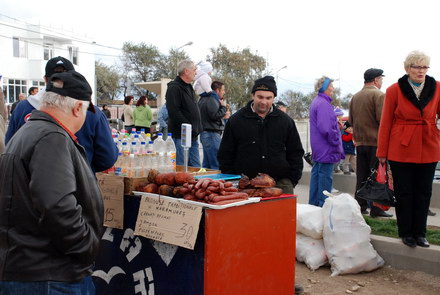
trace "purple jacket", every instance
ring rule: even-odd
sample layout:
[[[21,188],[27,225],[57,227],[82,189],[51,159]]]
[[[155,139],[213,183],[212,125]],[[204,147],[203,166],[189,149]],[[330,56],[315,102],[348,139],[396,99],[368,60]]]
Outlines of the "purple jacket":
[[[332,99],[327,95],[323,93],[319,93],[312,102],[310,108],[310,135],[313,161],[323,163],[336,163],[345,158],[341,137],[341,133],[339,129],[336,116],[333,107],[330,103]]]

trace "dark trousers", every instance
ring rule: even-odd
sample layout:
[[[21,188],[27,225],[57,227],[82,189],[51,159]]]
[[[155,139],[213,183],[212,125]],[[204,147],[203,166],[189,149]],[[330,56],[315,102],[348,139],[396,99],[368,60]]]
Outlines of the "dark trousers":
[[[145,129],[145,134],[150,133],[150,127],[139,126],[135,126],[136,130],[137,131],[141,131],[141,129]],[[130,131],[131,133],[131,130]]]
[[[397,202],[396,209],[396,213],[398,228],[399,237],[426,237],[426,231],[427,217],[432,191],[432,186],[437,162],[424,164],[408,163],[389,161],[392,173],[394,190]]]
[[[377,146],[356,146],[356,152],[357,156],[356,157],[356,187],[355,198],[360,206],[362,212],[368,208],[368,202],[365,200],[357,197],[356,194],[357,190],[362,186],[362,183],[366,181],[368,177],[371,173],[371,169],[376,168],[375,165],[377,162],[376,154]],[[382,210],[374,206],[371,206],[372,213],[375,213]]]

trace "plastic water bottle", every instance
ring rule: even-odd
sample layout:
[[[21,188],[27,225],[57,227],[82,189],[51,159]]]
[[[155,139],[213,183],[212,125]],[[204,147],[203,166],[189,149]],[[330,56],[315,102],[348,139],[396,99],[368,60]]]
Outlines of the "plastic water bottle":
[[[158,138],[154,141],[153,145],[153,149],[154,151],[157,155],[157,170],[162,173],[165,172],[166,168],[166,154],[167,156],[166,146],[165,142],[162,137],[162,133],[158,133]]]
[[[151,142],[152,141],[151,136],[150,132],[149,134],[148,132],[146,135],[146,142]]]
[[[135,177],[135,155],[133,154],[129,154],[128,158],[127,169],[127,174],[129,178]]]
[[[139,151],[139,146],[138,146],[136,141],[132,141],[131,143],[130,152],[131,154],[138,155]]]
[[[118,152],[118,157],[116,162],[114,166],[115,168],[115,172],[114,172],[116,176],[122,176],[122,169],[123,155],[121,151]]]
[[[141,177],[149,175],[145,173],[146,167],[147,150],[146,143],[143,141],[142,140],[139,151],[138,159],[141,169]]]
[[[128,155],[130,152],[130,147],[128,146],[128,142],[124,141],[122,143],[122,152],[125,156],[126,152]]]
[[[147,140],[147,136],[145,132],[145,130],[146,129],[142,128],[141,127],[140,136],[141,141],[145,141],[148,142]]]
[[[129,151],[126,151],[122,153],[121,162],[120,164],[121,168],[120,176],[127,177],[128,175],[129,155],[130,155]]]
[[[176,148],[173,140],[172,139],[172,134],[168,132],[168,136],[166,141],[165,142],[167,154],[167,160],[166,158],[167,164],[167,168],[168,172],[175,172],[176,170]]]

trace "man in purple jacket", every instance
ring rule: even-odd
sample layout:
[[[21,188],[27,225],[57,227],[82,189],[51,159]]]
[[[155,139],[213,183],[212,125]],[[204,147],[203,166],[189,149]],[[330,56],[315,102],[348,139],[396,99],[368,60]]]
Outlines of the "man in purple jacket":
[[[345,158],[341,139],[341,135],[334,108],[331,104],[334,87],[330,78],[324,76],[317,80],[315,86],[315,90],[319,93],[312,102],[310,108],[310,134],[312,153],[312,157],[314,164],[311,173],[309,200],[309,204],[322,207],[325,201],[326,197],[323,193],[324,190],[331,191],[332,187],[332,181],[333,165],[341,160]]]

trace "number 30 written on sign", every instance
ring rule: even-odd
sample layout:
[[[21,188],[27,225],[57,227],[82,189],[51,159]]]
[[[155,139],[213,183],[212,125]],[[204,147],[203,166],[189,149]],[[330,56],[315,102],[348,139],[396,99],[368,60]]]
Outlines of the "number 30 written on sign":
[[[180,231],[179,235],[176,236],[176,238],[181,238],[185,237],[187,240],[190,239],[193,233],[193,226],[189,226],[189,228],[187,223],[183,223],[183,224],[179,231]]]

